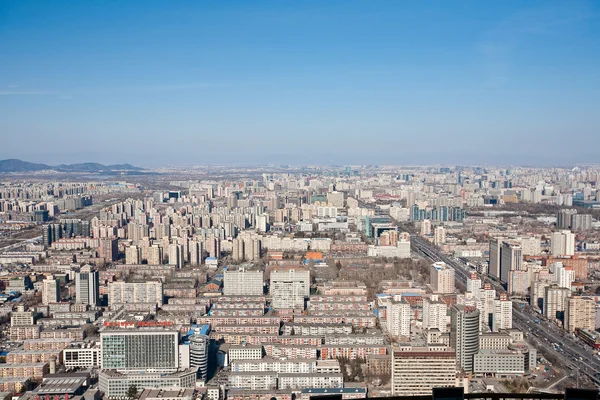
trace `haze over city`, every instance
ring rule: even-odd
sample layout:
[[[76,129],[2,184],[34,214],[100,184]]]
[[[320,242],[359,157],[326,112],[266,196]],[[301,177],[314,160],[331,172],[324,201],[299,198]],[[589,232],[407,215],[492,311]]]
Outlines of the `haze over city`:
[[[594,149],[599,145],[600,51],[599,3],[594,1],[410,2],[387,1],[185,2],[132,1],[128,2],[4,1],[0,7],[0,131],[2,135],[1,157],[54,164],[78,162],[129,163],[146,166],[210,163],[237,163],[378,164],[432,163],[558,165],[597,162]]]

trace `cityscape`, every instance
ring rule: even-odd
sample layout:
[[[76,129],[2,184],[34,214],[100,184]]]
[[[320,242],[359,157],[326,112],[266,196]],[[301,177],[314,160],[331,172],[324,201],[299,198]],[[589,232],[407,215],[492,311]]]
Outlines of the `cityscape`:
[[[100,2],[1,0],[0,11],[0,400],[343,400],[377,398],[384,400],[599,400],[600,381],[600,121],[600,3],[590,0],[471,1],[415,2],[391,0],[140,1]]]
[[[600,382],[600,279],[598,168],[546,169],[527,168],[354,166],[293,166],[214,168],[216,179],[144,170],[146,176],[113,170],[116,180],[95,179],[89,174],[43,170],[39,177],[22,181],[22,172],[5,173],[0,190],[2,315],[4,319],[1,390],[30,398],[49,395],[102,396],[111,399],[173,396],[177,398],[238,399],[305,398],[326,393],[351,398],[427,395],[436,387],[463,387],[465,393],[559,391],[567,387],[596,387]]]

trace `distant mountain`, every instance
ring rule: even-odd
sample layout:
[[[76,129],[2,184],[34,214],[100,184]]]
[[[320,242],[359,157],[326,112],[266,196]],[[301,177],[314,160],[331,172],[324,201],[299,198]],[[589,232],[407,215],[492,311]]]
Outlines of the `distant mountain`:
[[[60,164],[62,165],[54,166],[43,164],[32,163],[16,159],[9,159],[5,160],[0,160],[0,173],[13,172],[27,172],[47,170],[52,170],[62,172],[80,172],[125,171],[141,171],[143,168],[136,167],[129,164],[105,165],[97,163]]]

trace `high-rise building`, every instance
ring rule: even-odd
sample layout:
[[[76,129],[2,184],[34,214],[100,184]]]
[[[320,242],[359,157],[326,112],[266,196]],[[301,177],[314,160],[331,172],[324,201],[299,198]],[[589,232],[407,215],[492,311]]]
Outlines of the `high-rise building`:
[[[501,259],[500,261],[501,249],[502,243],[504,239],[502,238],[493,238],[490,240],[489,253],[489,270],[488,272],[491,277],[498,279],[500,279],[500,265]]]
[[[510,301],[506,293],[502,293],[499,295],[499,299],[495,300],[495,306],[493,320],[493,331],[497,332],[500,330],[508,329],[512,329],[512,301]]]
[[[564,288],[571,289],[572,284],[575,279],[575,272],[572,267],[564,266],[562,262],[556,262],[551,265],[552,274],[553,272],[554,281],[559,287]]]
[[[509,271],[517,271],[521,270],[522,258],[522,250],[520,246],[517,242],[503,241],[500,250],[500,275],[499,277],[502,282],[507,283],[509,282]]]
[[[479,352],[479,342],[480,312],[474,307],[459,305],[454,305],[451,309],[451,321],[450,342],[451,346],[456,350],[456,361],[458,368],[468,373],[473,371],[473,367],[474,355]]]
[[[471,273],[469,277],[467,279],[467,292],[473,293],[473,297],[478,298],[480,297],[480,292],[482,287],[482,283],[481,278],[477,273]]]
[[[108,237],[106,238],[100,238],[100,245],[98,251],[100,259],[103,258],[109,262],[117,260],[118,256],[118,239],[114,237]]]
[[[584,231],[592,229],[592,215],[588,214],[579,214],[577,215],[573,215],[571,221],[571,229],[574,231]]]
[[[568,300],[568,308],[566,314],[566,321],[565,325],[570,332],[574,332],[578,329],[586,328],[591,331],[595,331],[596,327],[595,317],[596,319],[596,303],[592,297],[574,296]]]
[[[174,243],[171,243],[168,248],[169,252],[169,265],[175,266],[177,268],[182,268],[184,263],[184,249],[182,245]]]
[[[345,193],[341,192],[334,191],[332,192],[327,193],[327,200],[328,204],[332,205],[333,207],[342,208],[344,207],[344,194]]]
[[[125,259],[126,259],[125,263],[129,265],[136,265],[141,263],[141,248],[140,248],[136,245],[132,245],[128,247],[127,246],[125,253]]]
[[[42,292],[42,304],[47,305],[51,303],[55,303],[60,301],[60,283],[58,279],[52,278],[47,278],[43,281]]]
[[[99,290],[99,276],[98,271],[93,269],[90,265],[84,265],[76,274],[76,302],[82,304],[88,304],[93,307],[100,305]]]
[[[434,244],[436,245],[440,245],[445,243],[446,241],[446,230],[443,226],[439,226],[435,228],[434,233]]]
[[[570,256],[574,255],[575,249],[575,235],[571,231],[565,230],[560,230],[562,231],[553,232],[551,236],[551,254],[554,256]]]
[[[389,300],[387,304],[386,319],[387,329],[390,335],[394,337],[410,337],[411,317],[411,310],[410,305],[404,298],[398,301],[394,300]]]
[[[297,267],[284,267],[275,269],[270,272],[270,293],[272,300],[272,306],[277,309],[286,308],[304,308],[304,299],[310,295],[310,271],[306,269]]]
[[[557,216],[557,228],[562,229],[572,229],[572,220],[573,216],[577,215],[577,210],[575,209],[562,209],[558,211]]]
[[[190,367],[198,367],[198,376],[202,381],[206,381],[207,378],[208,366],[209,346],[210,340],[209,336],[199,333],[189,336]]]
[[[421,222],[420,227],[421,228],[420,231],[422,236],[426,236],[431,234],[431,221],[427,219],[426,219]]]
[[[247,271],[243,269],[237,271],[229,270],[224,271],[223,282],[223,292],[225,296],[238,295],[263,295],[264,291],[264,276],[262,271]]]
[[[433,387],[451,387],[456,385],[456,352],[447,346],[441,345],[415,346],[405,345],[392,348],[392,375],[391,379],[392,385],[392,396],[408,396],[431,395]]]
[[[556,285],[545,287],[544,304],[544,315],[550,320],[557,320],[564,321],[564,314],[568,307],[568,300],[571,293],[570,289],[565,288],[561,288]]]
[[[148,248],[148,258],[147,260],[149,265],[161,265],[163,262],[163,249],[158,244],[154,244]]]
[[[269,219],[267,214],[256,215],[256,229],[261,232],[267,232],[268,228],[268,223]]]
[[[454,293],[455,289],[455,269],[448,267],[445,263],[440,261],[432,264],[430,268],[430,281],[431,287],[434,293],[447,294]]]
[[[108,284],[109,298],[109,305],[127,303],[156,303],[159,307],[163,305],[163,285],[161,281],[138,282],[120,282],[112,282]]]
[[[127,373],[134,373],[155,372],[168,373],[177,371],[180,367],[179,346],[179,330],[145,328],[139,329],[127,329],[107,330],[100,332],[100,337],[102,349],[102,363],[101,368]]]
[[[233,261],[242,261],[245,259],[244,242],[244,241],[240,236],[232,241],[232,245],[233,249],[232,254]]]
[[[437,329],[443,333],[447,332],[447,314],[448,308],[446,303],[438,299],[438,296],[434,295],[430,298],[423,298],[423,329]]]

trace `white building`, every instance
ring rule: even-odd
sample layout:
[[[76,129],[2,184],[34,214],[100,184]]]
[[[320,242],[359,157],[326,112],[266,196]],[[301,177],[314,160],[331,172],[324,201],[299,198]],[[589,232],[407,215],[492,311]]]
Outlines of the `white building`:
[[[441,333],[447,332],[447,309],[448,311],[447,304],[438,300],[437,296],[433,295],[430,299],[427,298],[423,299],[423,329],[439,329]]]
[[[387,302],[386,324],[389,334],[395,337],[403,336],[408,337],[410,336],[411,320],[411,309],[410,305],[406,300],[402,299],[398,301],[391,299]]]
[[[52,278],[48,278],[43,281],[42,292],[42,304],[47,305],[51,303],[56,303],[60,301],[60,282],[53,277]]]
[[[263,295],[264,285],[264,276],[262,271],[247,271],[242,269],[237,271],[230,270],[224,271],[224,278],[223,282],[224,286],[223,291],[224,295],[228,296],[233,295]]]
[[[455,289],[455,270],[449,267],[443,262],[437,262],[432,264],[430,268],[430,282],[432,289],[435,293],[445,294],[449,294],[454,293]]]
[[[156,303],[160,308],[163,304],[163,283],[158,281],[140,282],[121,282],[112,282],[108,284],[109,294],[109,305],[124,303]]]
[[[310,271],[303,268],[287,267],[283,267],[272,270],[270,274],[270,287],[271,303],[273,307],[277,309],[286,308],[304,308],[304,304],[305,298],[309,296],[310,292]]]
[[[571,231],[567,230],[560,230],[562,231],[553,232],[551,238],[551,254],[554,256],[570,256],[574,255],[575,249],[575,235]]]

